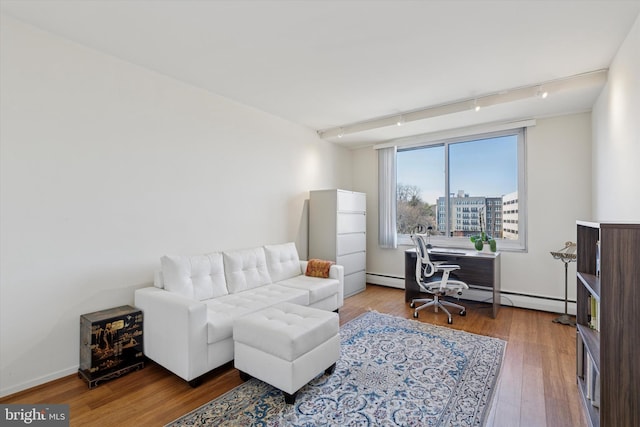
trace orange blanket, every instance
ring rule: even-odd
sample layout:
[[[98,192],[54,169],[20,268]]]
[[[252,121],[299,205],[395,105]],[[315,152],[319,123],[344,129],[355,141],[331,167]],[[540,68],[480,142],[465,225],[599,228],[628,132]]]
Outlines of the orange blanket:
[[[325,278],[329,278],[329,271],[331,266],[335,262],[324,260],[316,259],[312,259],[308,261],[308,262],[305,274],[307,276]]]

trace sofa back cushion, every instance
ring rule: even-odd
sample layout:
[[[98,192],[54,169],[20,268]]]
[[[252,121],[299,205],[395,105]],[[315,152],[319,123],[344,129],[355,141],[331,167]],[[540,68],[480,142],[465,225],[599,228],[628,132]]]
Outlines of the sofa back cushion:
[[[228,290],[231,294],[269,284],[272,282],[267,268],[264,248],[256,248],[226,252],[223,253],[225,274]]]
[[[199,300],[205,300],[228,294],[225,277],[223,257],[221,253],[211,253],[211,254],[192,256],[163,256],[161,259],[161,269],[164,287],[167,291],[174,292],[187,297]]]
[[[302,274],[299,257],[295,244],[296,243],[290,242],[289,243],[274,245],[266,245],[264,246],[268,270],[272,280],[275,282],[288,279]]]

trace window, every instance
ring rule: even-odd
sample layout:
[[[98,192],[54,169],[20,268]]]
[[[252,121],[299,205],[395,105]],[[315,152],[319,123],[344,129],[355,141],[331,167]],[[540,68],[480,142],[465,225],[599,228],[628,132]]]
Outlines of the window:
[[[408,148],[397,148],[397,231],[399,243],[410,243],[409,235],[418,224],[431,228],[432,243],[445,246],[471,247],[470,236],[484,232],[497,240],[499,249],[525,249],[525,220],[523,208],[525,204],[524,162],[525,148],[524,128],[435,142],[427,145]]]

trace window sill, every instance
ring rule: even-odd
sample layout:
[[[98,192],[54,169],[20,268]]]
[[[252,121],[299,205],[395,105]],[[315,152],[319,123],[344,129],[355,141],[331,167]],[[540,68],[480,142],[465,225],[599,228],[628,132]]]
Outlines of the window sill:
[[[430,237],[430,244],[437,247],[470,250],[475,250],[474,246],[468,239],[458,238],[451,238],[453,239]],[[519,241],[511,241],[506,240],[502,241],[498,241],[497,250],[499,252],[517,252],[526,253],[527,251],[526,247]],[[408,249],[415,246],[414,245],[410,237],[405,235],[398,235],[397,241],[398,243],[398,247],[405,247]]]

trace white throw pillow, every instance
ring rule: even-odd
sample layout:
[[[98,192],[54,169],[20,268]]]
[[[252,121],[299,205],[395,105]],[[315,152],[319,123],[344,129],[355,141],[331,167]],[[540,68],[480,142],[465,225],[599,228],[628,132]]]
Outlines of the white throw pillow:
[[[274,245],[264,245],[267,264],[268,269],[272,280],[275,282],[288,279],[302,274],[299,258],[295,243],[289,241],[289,243]]]
[[[225,278],[223,258],[222,253],[212,253],[212,254],[193,256],[163,256],[161,259],[162,271],[162,275],[164,279],[164,286],[166,290],[177,293],[186,297],[200,300],[204,300],[228,294]]]
[[[225,273],[228,290],[231,294],[261,286],[271,283],[271,278],[267,269],[264,248],[256,248],[227,252],[223,252]]]

